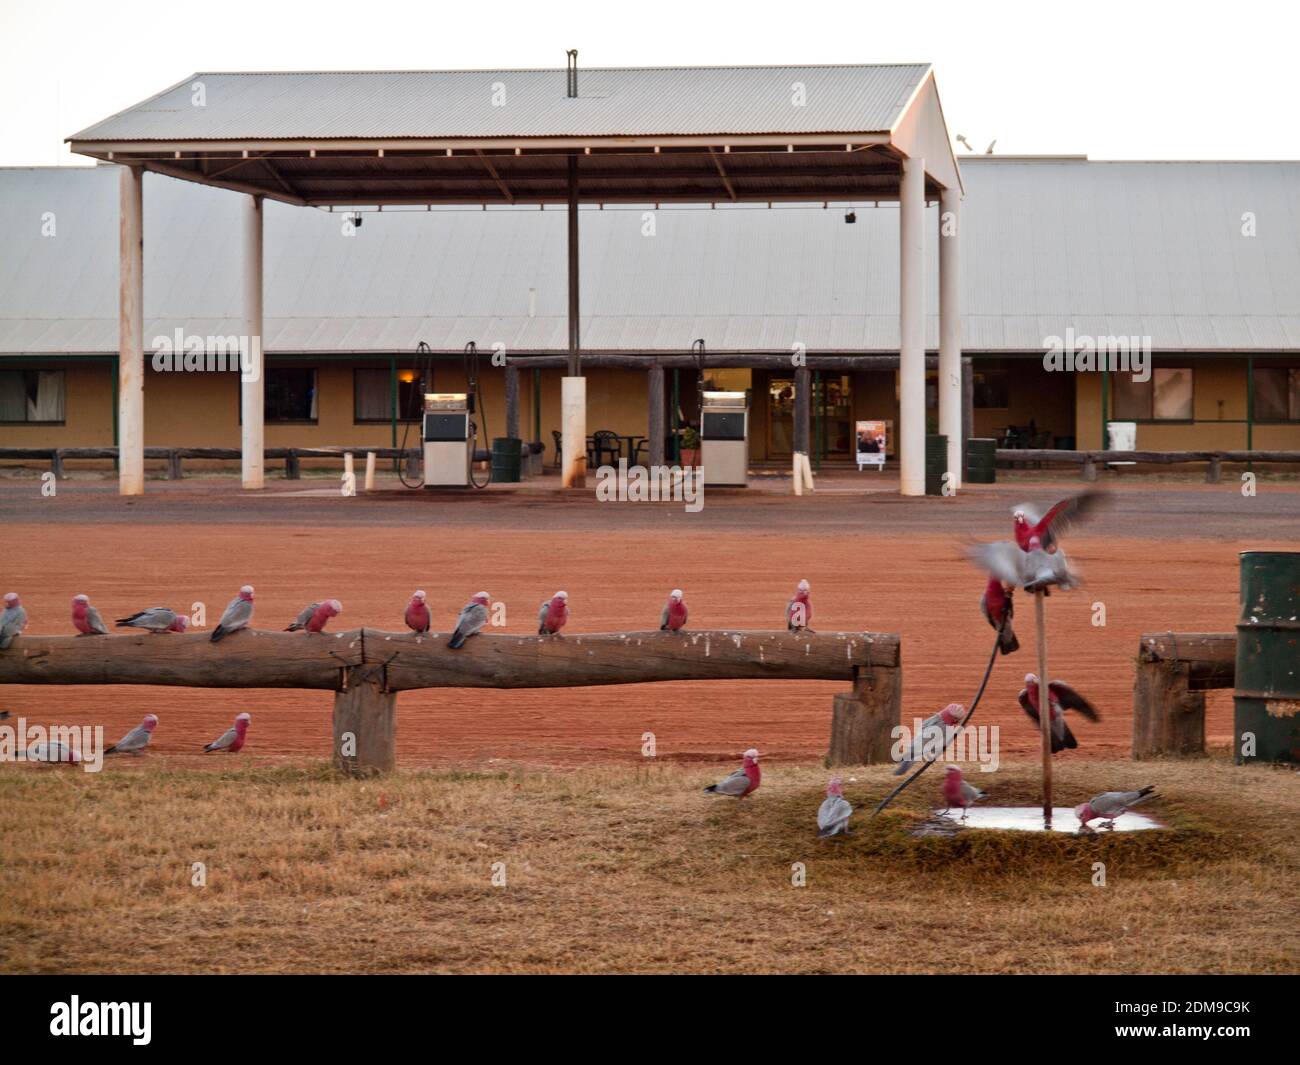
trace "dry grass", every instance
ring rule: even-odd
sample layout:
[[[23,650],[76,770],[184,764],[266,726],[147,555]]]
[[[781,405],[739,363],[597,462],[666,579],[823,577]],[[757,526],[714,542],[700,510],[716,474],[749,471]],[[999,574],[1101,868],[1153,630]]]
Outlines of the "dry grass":
[[[966,832],[953,839],[911,837],[905,827],[923,815],[937,780],[868,827],[864,814],[888,786],[888,766],[858,770],[846,791],[860,809],[851,839],[816,841],[811,827],[827,773],[819,767],[772,764],[755,799],[739,803],[700,794],[716,767],[660,763],[639,768],[487,767],[489,771],[407,771],[381,781],[346,782],[322,767],[179,769],[156,757],[94,776],[63,769],[5,766],[0,782],[0,970],[7,972],[713,972],[1296,972],[1300,967],[1292,932],[1300,906],[1299,775],[1287,770],[1232,767],[1227,761],[1063,763],[1058,769],[1058,803],[1071,803],[1106,788],[1155,782],[1162,797],[1149,807],[1171,830],[1090,838]],[[1006,765],[987,785],[1001,803],[1033,803],[1037,793],[1031,764]],[[207,887],[190,886],[192,862],[207,863]],[[1092,863],[1106,862],[1107,887],[1092,887]],[[807,887],[791,887],[793,862],[806,863]],[[507,887],[491,885],[494,862],[505,862]]]

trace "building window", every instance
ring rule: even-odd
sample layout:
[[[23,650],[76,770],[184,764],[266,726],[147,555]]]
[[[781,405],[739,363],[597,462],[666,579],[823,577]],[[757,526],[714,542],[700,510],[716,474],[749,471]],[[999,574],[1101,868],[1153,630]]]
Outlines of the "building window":
[[[1254,369],[1253,418],[1258,421],[1300,421],[1300,369],[1272,367],[1262,368]]]
[[[1191,368],[1155,368],[1146,382],[1134,381],[1132,374],[1118,373],[1112,377],[1113,419],[1123,421],[1191,421],[1193,417],[1193,372]]]
[[[392,382],[388,368],[359,368],[354,371],[354,423],[390,422],[392,418]],[[421,375],[410,369],[397,371],[397,418],[403,421],[419,421],[422,409],[424,387]]]
[[[1009,407],[1009,376],[1007,370],[985,370],[972,373],[973,395],[973,408],[978,409],[1004,410]]]
[[[0,370],[0,423],[13,424],[62,424],[65,419],[65,371],[25,370]]]
[[[304,422],[315,423],[318,417],[317,396],[317,370],[309,368],[285,367],[273,367],[266,370],[264,419],[268,422]]]

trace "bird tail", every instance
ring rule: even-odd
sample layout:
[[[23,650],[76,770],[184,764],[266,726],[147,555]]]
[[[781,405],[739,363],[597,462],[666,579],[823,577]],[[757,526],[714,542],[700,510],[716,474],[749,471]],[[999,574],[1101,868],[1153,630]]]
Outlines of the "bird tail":
[[[546,635],[547,631],[546,626],[543,624],[539,626],[538,635]]]
[[[283,631],[287,632],[296,632],[303,627],[295,621],[295,622]]]
[[[1053,736],[1053,747],[1054,751],[1061,749],[1076,749],[1078,745],[1075,737],[1067,725],[1063,725],[1063,737],[1058,746],[1057,742]]]
[[[1009,622],[1003,630],[999,639],[999,649],[1001,654],[1007,655],[1019,650],[1020,646],[1019,642]]]
[[[707,793],[717,793],[717,784],[712,784],[704,787],[703,791]]]
[[[1138,792],[1138,798],[1134,803],[1142,801],[1151,795],[1155,791],[1155,786],[1151,785],[1147,785],[1140,788]]]
[[[903,759],[893,773],[894,776],[902,776],[911,768],[914,763],[913,760],[907,759]]]
[[[447,646],[452,649],[458,649],[464,645],[466,637],[458,630],[452,634]]]
[[[141,615],[138,613],[125,618],[115,620],[114,624],[118,626],[128,627],[133,625],[134,623]]]
[[[219,624],[213,631],[210,638],[210,642],[219,642],[227,633],[225,629]]]
[[[105,749],[104,754],[106,755],[115,753],[117,750],[117,746],[118,745],[114,744]]]
[[[206,752],[210,752],[216,749],[216,745],[214,741],[214,743],[210,743],[204,746],[203,750]]]

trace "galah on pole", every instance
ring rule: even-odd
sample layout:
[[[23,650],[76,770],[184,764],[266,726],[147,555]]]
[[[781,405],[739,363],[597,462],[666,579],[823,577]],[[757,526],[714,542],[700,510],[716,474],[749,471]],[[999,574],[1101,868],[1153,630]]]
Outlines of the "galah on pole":
[[[188,625],[188,617],[165,607],[154,607],[115,621],[117,627],[135,627],[155,633],[171,632],[184,633]]]
[[[486,590],[475,594],[463,608],[458,618],[457,624],[448,643],[449,648],[457,649],[463,646],[467,639],[478,633],[486,624],[489,617],[488,608],[490,597]]]
[[[305,630],[310,633],[318,633],[323,631],[329,620],[342,612],[342,603],[336,599],[330,599],[312,603],[301,611],[293,623],[289,625],[285,631],[294,631]]]
[[[1024,551],[1030,550],[1030,539],[1036,537],[1045,551],[1052,554],[1057,548],[1057,539],[1069,526],[1094,514],[1107,497],[1107,493],[1100,490],[1090,489],[1054,504],[1045,511],[1028,503],[1018,505],[1012,508],[1014,534],[1017,545]]]
[[[228,604],[210,638],[212,642],[217,642],[231,633],[244,628],[251,622],[254,607],[253,596],[254,590],[252,585],[243,585],[235,599]]]
[[[251,720],[251,715],[246,712],[241,712],[235,719],[233,726],[224,733],[216,740],[206,745],[203,749],[208,752],[217,751],[224,751],[235,753],[241,750],[245,743],[247,733]]]
[[[15,592],[9,592],[3,597],[4,608],[0,616],[0,650],[7,649],[17,635],[23,631],[27,624],[27,614],[21,603],[20,596]]]
[[[27,751],[27,760],[33,762],[40,762],[52,764],[79,764],[82,760],[80,753],[68,745],[58,740],[51,740],[34,743]]]
[[[1013,608],[1012,594],[998,577],[990,577],[980,600],[980,611],[995,631],[1002,625],[998,643],[1000,653],[1006,655],[1015,652],[1020,646],[1012,627]]]
[[[143,751],[152,738],[152,734],[158,723],[158,717],[153,714],[149,714],[144,717],[141,724],[130,731],[120,740],[106,749],[104,754],[123,753],[138,753]]]
[[[704,792],[741,798],[750,794],[760,786],[761,774],[758,762],[759,755],[756,749],[752,748],[744,752],[742,768],[734,771],[721,781],[703,788]]]
[[[681,589],[673,589],[670,594],[661,613],[660,631],[678,631],[685,626],[688,616],[688,610],[683,598],[683,593]]]
[[[826,792],[826,797],[819,809],[817,818],[818,824],[818,838],[824,838],[847,832],[849,820],[854,808],[844,799],[841,777],[835,776],[829,781]]]
[[[568,598],[568,592],[558,590],[552,598],[542,601],[539,613],[538,635],[554,635],[567,623],[569,612],[567,604]]]
[[[959,766],[949,764],[945,769],[945,774],[942,786],[942,794],[948,810],[954,807],[962,809],[964,818],[966,810],[977,801],[986,797],[986,793],[965,781]]]
[[[964,705],[951,703],[923,721],[919,733],[913,738],[910,756],[904,756],[892,775],[900,776],[906,773],[916,762],[924,760],[935,761],[947,746],[947,729],[954,728],[961,723],[965,715]],[[926,760],[925,755],[927,751],[932,751],[934,756]]]
[[[1108,827],[1113,830],[1115,820],[1129,809],[1148,798],[1154,791],[1154,786],[1145,786],[1135,791],[1115,791],[1099,794],[1089,801],[1078,806],[1074,810],[1082,828],[1089,829],[1088,823],[1095,819],[1104,819],[1103,827]]]
[[[427,633],[431,626],[431,615],[426,602],[426,593],[422,590],[416,590],[413,594],[404,614],[404,619],[408,628],[417,633]]]
[[[1059,680],[1049,682],[1050,709],[1051,749],[1053,754],[1063,749],[1073,749],[1078,746],[1077,741],[1065,722],[1064,711],[1075,710],[1094,723],[1101,719],[1092,704],[1067,684]],[[1025,675],[1025,688],[1020,691],[1018,698],[1021,706],[1037,726],[1039,722],[1040,694],[1039,679],[1034,673]]]
[[[97,609],[90,605],[88,596],[81,594],[74,596],[72,602],[72,620],[80,635],[89,635],[108,634],[109,631]]]
[[[810,586],[808,580],[799,580],[793,597],[787,604],[786,618],[788,630],[796,632],[806,628],[810,628],[812,619],[812,605],[810,599]]]
[[[1050,595],[1050,587],[1058,586],[1065,590],[1072,588],[1078,583],[1076,575],[1070,570],[1064,551],[1058,549],[1051,553],[1044,551],[1037,537],[1031,537],[1028,550],[1023,550],[1014,542],[1002,541],[968,547],[968,557],[989,574],[1008,585],[1032,592],[1041,590]]]

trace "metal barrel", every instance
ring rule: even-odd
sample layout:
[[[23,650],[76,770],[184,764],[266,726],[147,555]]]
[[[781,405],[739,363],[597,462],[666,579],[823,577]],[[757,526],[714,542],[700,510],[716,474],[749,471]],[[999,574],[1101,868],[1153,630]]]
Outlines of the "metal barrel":
[[[522,441],[518,438],[493,438],[491,450],[491,482],[496,483],[515,483],[520,481],[521,457]]]
[[[947,436],[940,434],[928,434],[925,439],[925,495],[942,495],[943,476],[947,471]]]
[[[1237,627],[1234,704],[1234,752],[1238,764],[1250,761],[1281,761],[1300,764],[1300,552],[1241,552],[1240,557],[1241,614]]]
[[[971,438],[966,441],[966,460],[965,481],[972,483],[996,483],[996,454],[997,440],[992,438]]]

